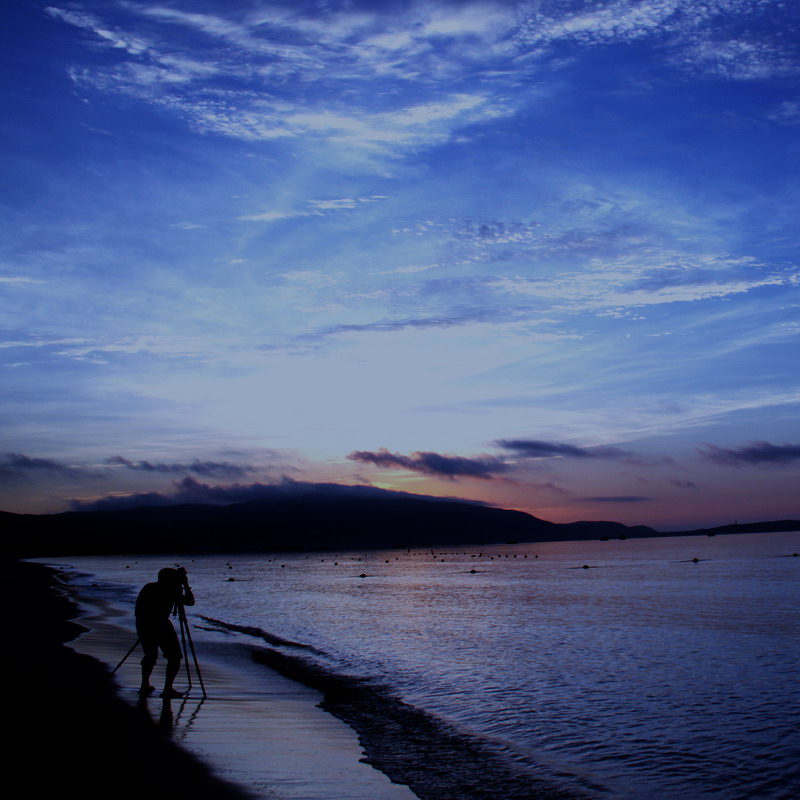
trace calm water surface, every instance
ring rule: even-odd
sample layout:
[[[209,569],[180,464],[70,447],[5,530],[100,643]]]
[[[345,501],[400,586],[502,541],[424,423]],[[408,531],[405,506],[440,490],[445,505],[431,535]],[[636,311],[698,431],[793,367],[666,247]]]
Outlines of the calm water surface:
[[[81,558],[69,562],[111,584],[117,602],[131,603],[139,586],[172,560],[188,567],[198,601],[193,613],[259,629],[318,649],[314,657],[338,672],[369,677],[389,686],[405,700],[478,735],[515,762],[597,798],[761,798],[779,800],[800,797],[797,666],[800,661],[800,556],[800,532],[786,533],[594,541],[412,551],[271,555]]]

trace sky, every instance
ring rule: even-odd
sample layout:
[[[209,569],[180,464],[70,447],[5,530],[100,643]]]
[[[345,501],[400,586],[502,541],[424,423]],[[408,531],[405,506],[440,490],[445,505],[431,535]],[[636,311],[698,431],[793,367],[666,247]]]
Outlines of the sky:
[[[665,530],[800,517],[800,179],[800,5],[776,0],[544,0],[465,2],[421,0],[90,0],[86,2],[5,1],[3,14],[0,227],[0,509],[33,514],[157,502],[231,502],[275,489],[321,483],[361,486],[484,502],[558,522],[606,519]]]

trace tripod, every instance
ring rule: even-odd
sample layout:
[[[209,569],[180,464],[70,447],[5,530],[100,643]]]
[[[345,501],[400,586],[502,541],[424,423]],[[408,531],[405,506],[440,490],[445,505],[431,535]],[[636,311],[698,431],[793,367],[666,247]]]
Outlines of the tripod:
[[[174,605],[172,615],[178,617],[181,635],[181,643],[189,687],[187,691],[191,691],[193,685],[188,655],[190,650],[194,667],[202,693],[203,699],[208,698],[205,688],[190,630],[183,603],[178,601]],[[125,662],[141,642],[139,637],[110,674],[114,675]]]
[[[197,657],[183,603],[177,601],[173,611],[173,615],[177,613],[179,621],[181,633],[181,640],[189,690],[191,692],[192,686],[191,670],[188,659],[187,646],[187,640],[191,653],[194,667],[202,693],[203,699],[207,699],[207,694],[205,688]]]

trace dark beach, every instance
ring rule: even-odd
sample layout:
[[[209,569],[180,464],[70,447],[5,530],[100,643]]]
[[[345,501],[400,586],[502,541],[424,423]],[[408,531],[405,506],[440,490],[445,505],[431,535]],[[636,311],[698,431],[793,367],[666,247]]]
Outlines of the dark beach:
[[[118,697],[106,666],[63,645],[80,634],[82,627],[73,621],[79,609],[60,592],[57,572],[43,565],[5,560],[2,565],[3,604],[9,609],[12,623],[10,675],[5,682],[9,696],[6,732],[10,742],[8,780],[22,782],[18,789],[37,798],[75,793],[82,798],[202,797],[212,800],[243,800],[248,794],[214,776],[204,764],[178,747],[153,724],[152,720]]]

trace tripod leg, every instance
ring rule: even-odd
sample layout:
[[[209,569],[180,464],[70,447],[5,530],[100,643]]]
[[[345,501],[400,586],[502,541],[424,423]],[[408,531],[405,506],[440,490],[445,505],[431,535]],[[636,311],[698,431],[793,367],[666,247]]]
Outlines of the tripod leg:
[[[116,672],[124,663],[133,652],[139,644],[141,640],[138,637],[133,646],[129,650],[123,658],[112,671],[113,676]]]
[[[202,692],[204,700],[207,696],[196,653],[188,623],[185,614],[185,610],[181,607],[180,612],[183,626],[185,626],[186,633],[191,651],[192,656],[195,669]]]
[[[186,642],[186,631],[188,627],[186,621],[186,620],[182,605],[178,610],[179,623],[180,627],[182,648],[185,665],[188,684],[188,691],[190,691],[192,687],[191,671],[188,659],[188,654]]]

